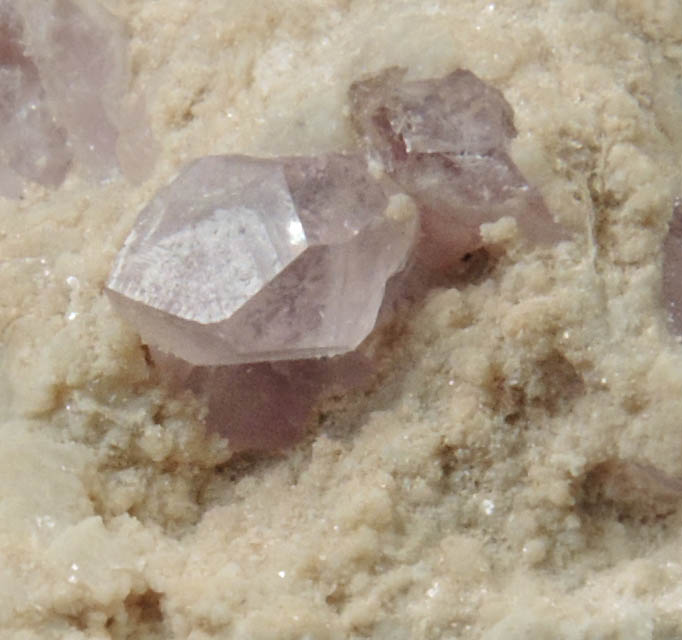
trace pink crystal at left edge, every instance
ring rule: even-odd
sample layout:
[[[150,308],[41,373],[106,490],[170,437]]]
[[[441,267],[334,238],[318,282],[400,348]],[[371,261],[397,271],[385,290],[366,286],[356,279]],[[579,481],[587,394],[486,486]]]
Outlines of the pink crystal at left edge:
[[[128,38],[123,24],[93,0],[0,0],[0,195],[19,197],[26,179],[51,187],[60,185],[74,160],[89,175],[98,180],[108,180],[120,169],[132,181],[142,181],[152,169],[157,148],[147,124],[142,97],[129,96],[130,72],[127,52]]]
[[[23,20],[11,0],[0,0],[0,194],[15,198],[21,195],[24,178],[50,186],[56,186],[63,180],[71,162],[72,154],[67,145],[67,136],[64,128],[55,123],[53,115],[47,104],[46,97],[36,65],[26,54],[24,47],[25,33]]]
[[[387,280],[403,267],[417,231],[414,217],[387,216],[388,199],[381,186],[367,172],[364,161],[357,156],[330,154],[308,158],[259,159],[240,156],[208,156],[191,164],[142,211],[114,266],[106,289],[113,304],[139,331],[143,341],[196,365],[221,365],[332,356],[354,350],[374,328]]]

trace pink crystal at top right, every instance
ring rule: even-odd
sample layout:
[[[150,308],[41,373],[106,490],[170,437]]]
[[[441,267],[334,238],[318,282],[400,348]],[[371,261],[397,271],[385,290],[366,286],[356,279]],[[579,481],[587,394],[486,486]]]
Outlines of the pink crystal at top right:
[[[442,78],[404,82],[406,70],[399,68],[390,68],[374,76],[354,83],[349,91],[353,122],[373,160],[380,162],[384,170],[420,206],[423,237],[421,255],[434,268],[446,268],[466,254],[481,246],[479,225],[512,215],[530,241],[552,242],[563,238],[563,230],[552,219],[538,191],[527,182],[506,151],[508,141],[516,135],[512,109],[500,91],[486,84],[468,70],[457,70]]]

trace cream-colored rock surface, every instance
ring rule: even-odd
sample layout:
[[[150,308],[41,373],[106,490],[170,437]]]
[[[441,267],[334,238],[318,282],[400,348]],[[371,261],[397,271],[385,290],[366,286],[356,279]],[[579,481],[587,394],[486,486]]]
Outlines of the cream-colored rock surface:
[[[21,202],[0,200],[0,636],[3,640],[160,639],[475,639],[488,640],[620,638],[644,640],[682,637],[682,518],[678,497],[682,468],[682,350],[669,334],[661,304],[661,249],[680,175],[682,143],[682,5],[676,0],[518,0],[502,3],[451,0],[234,2],[215,0],[107,0],[104,5],[129,25],[135,90],[143,91],[162,152],[152,178],[137,188],[122,181],[97,186],[73,173],[58,191],[35,188]],[[326,408],[310,438],[285,455],[269,458],[231,458],[228,444],[201,429],[201,400],[170,395],[145,357],[138,338],[114,313],[101,291],[113,259],[142,205],[190,159],[213,153],[290,154],[345,150],[354,146],[345,95],[352,80],[390,65],[406,65],[412,78],[437,76],[464,66],[503,91],[515,111],[514,161],[541,191],[555,217],[575,234],[572,242],[528,251],[509,219],[486,227],[483,234],[502,248],[494,269],[484,277],[434,292],[385,341],[386,374],[371,393],[344,398]]]

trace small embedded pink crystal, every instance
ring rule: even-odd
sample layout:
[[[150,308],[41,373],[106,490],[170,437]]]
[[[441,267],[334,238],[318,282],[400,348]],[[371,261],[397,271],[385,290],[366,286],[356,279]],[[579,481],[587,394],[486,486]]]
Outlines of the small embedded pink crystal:
[[[513,216],[531,241],[556,241],[563,236],[562,230],[552,219],[538,191],[527,182],[506,151],[507,143],[516,133],[513,123],[513,111],[500,91],[486,84],[469,71],[458,70],[442,78],[414,81],[404,81],[405,69],[391,68],[373,77],[354,83],[350,89],[351,112],[354,124],[370,154],[407,194],[413,197],[420,208],[423,234],[421,256],[436,269],[446,268],[482,245],[479,230],[481,224],[495,221],[504,216]]]
[[[331,358],[316,358],[213,367],[198,367],[153,349],[152,358],[161,375],[174,391],[189,390],[205,398],[208,410],[205,423],[212,430],[228,438],[231,451],[277,450],[290,446],[300,439],[311,424],[315,407],[332,396],[365,387],[372,379],[376,367],[367,357],[357,351]]]
[[[128,40],[122,23],[94,1],[48,0],[33,2],[18,0],[0,0],[0,195],[19,198],[25,179],[49,186],[59,186],[74,160],[87,172],[98,180],[110,179],[121,167],[129,179],[142,180],[151,169],[156,150],[143,113],[128,94],[130,75],[127,53]]]
[[[362,158],[333,154],[309,158],[258,159],[241,156],[204,157],[185,168],[169,186],[159,192],[142,212],[115,263],[107,286],[112,303],[138,330],[144,341],[196,365],[218,365],[332,356],[354,350],[373,329],[388,278],[402,268],[413,243],[416,226],[414,217],[387,216],[388,199],[381,186],[368,173]]]
[[[354,123],[366,140],[373,154],[379,156],[389,173],[412,154],[445,153],[459,155],[485,156],[504,147],[508,139],[516,135],[513,119],[513,110],[499,90],[484,83],[470,71],[459,69],[442,78],[411,81],[405,81],[406,69],[392,67],[370,78],[353,83],[349,91]]]

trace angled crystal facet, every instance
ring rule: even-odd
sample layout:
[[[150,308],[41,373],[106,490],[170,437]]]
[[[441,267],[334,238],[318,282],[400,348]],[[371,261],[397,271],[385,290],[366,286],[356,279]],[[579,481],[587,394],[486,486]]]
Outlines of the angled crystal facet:
[[[388,199],[380,185],[369,176],[362,158],[331,154],[310,158],[255,159],[242,156],[204,157],[183,170],[179,177],[159,193],[141,213],[114,266],[107,288],[111,299],[123,315],[134,324],[145,341],[196,365],[214,365],[329,356],[351,351],[368,335],[375,323],[387,279],[403,266],[415,233],[414,217],[387,216]]]
[[[484,83],[469,71],[459,69],[442,78],[413,81],[404,81],[406,70],[394,67],[366,80],[354,83],[349,91],[355,122],[390,171],[396,161],[403,160],[410,154],[448,153],[458,155],[487,155],[505,146],[507,139],[516,135],[513,119],[513,111],[500,91]]]
[[[380,162],[385,170],[420,206],[423,234],[422,257],[436,268],[445,266],[481,246],[480,225],[507,216],[514,216],[527,237],[534,241],[558,240],[563,234],[549,214],[538,191],[529,185],[506,152],[507,141],[516,134],[513,122],[513,112],[502,93],[484,83],[470,71],[458,70],[442,78],[416,81],[404,81],[405,70],[392,67],[371,78],[354,83],[350,89],[351,112],[354,124],[372,157]]]

